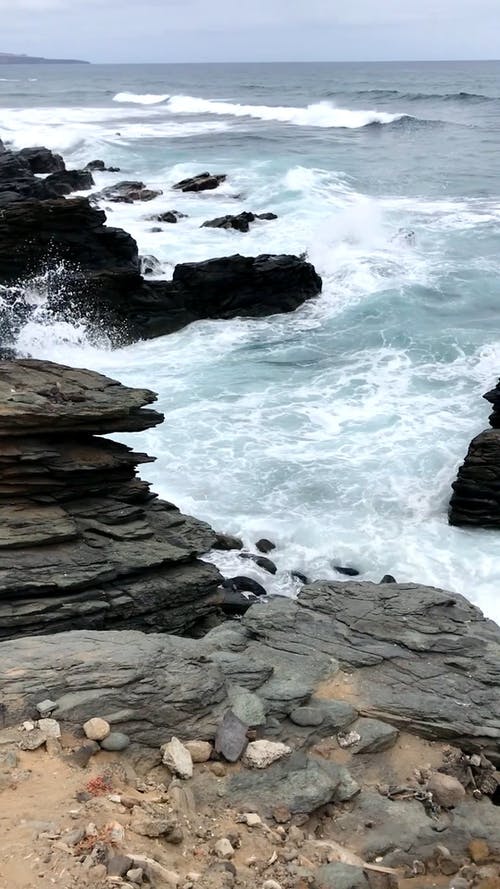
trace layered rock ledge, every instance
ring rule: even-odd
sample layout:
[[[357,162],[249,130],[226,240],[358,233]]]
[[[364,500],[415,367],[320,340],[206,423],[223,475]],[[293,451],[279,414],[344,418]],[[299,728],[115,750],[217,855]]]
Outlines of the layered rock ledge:
[[[148,406],[157,398],[150,390],[129,388],[94,372],[69,368],[41,360],[0,361],[0,639],[82,628],[98,629],[125,627],[181,633],[214,608],[209,602],[221,578],[215,567],[196,558],[211,547],[217,537],[207,524],[181,514],[174,505],[157,499],[146,482],[137,477],[137,466],[152,459],[115,441],[98,437],[103,433],[142,431],[163,421],[163,415]]]
[[[474,526],[488,528],[500,528],[500,383],[483,397],[494,407],[489,419],[491,428],[483,431],[472,440],[464,462],[459,469],[458,476],[453,485],[453,493],[450,503],[449,518],[450,524],[462,526]]]

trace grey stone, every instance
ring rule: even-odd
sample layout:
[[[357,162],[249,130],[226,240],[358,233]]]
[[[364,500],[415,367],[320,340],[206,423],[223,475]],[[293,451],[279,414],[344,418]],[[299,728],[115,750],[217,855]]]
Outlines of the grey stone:
[[[109,735],[100,742],[101,748],[107,751],[115,751],[117,752],[125,750],[130,744],[130,740],[129,736],[121,732],[116,732],[112,731]]]
[[[33,751],[41,747],[46,743],[47,737],[43,731],[39,729],[34,729],[33,731],[24,733],[19,743],[20,750]]]
[[[16,750],[8,750],[4,751],[0,751],[0,768],[9,770],[17,767],[18,763],[18,756]]]
[[[133,859],[125,855],[117,854],[110,858],[107,864],[107,872],[109,876],[122,877],[126,875],[129,870],[133,867]]]
[[[269,818],[276,806],[285,806],[291,814],[310,813],[320,806],[333,801],[342,776],[338,768],[332,763],[307,757],[302,753],[294,753],[288,759],[271,766],[265,770],[237,774],[228,781],[226,793],[231,804],[240,807],[244,810],[254,810]]]
[[[297,725],[305,727],[311,726],[313,727],[321,725],[324,719],[324,716],[320,709],[310,706],[304,706],[299,708],[298,708],[290,713],[290,719]]]
[[[398,730],[392,726],[375,719],[360,719],[352,726],[352,730],[356,732],[360,735],[360,741],[357,743],[353,752],[358,754],[367,753],[378,753],[390,749],[397,741],[399,734]]]
[[[356,669],[357,699],[363,702],[363,716],[385,719],[393,725],[431,739],[447,739],[473,753],[482,748],[488,757],[500,763],[500,629],[462,596],[414,584],[374,584],[347,580],[343,582],[320,582],[303,588],[297,600],[281,598],[253,606],[242,619],[242,627],[253,635],[246,652],[273,651],[276,659],[302,660],[302,675],[312,675],[313,668],[329,670],[322,657],[329,659],[331,676],[333,660],[350,669]]]
[[[231,706],[231,710],[238,719],[247,726],[257,726],[265,724],[266,720],[266,713],[264,705],[260,697],[256,694],[251,693],[245,689],[234,686],[229,689],[229,699]]]
[[[57,703],[49,699],[47,699],[37,704],[36,703],[36,708],[42,718],[47,718],[57,707]]]
[[[349,865],[338,862],[319,867],[315,872],[312,885],[314,889],[369,889],[369,884],[362,868]]]
[[[215,751],[230,762],[235,762],[240,759],[248,743],[247,733],[249,726],[238,718],[231,710],[227,710],[224,714],[223,718],[218,727],[215,739]]]

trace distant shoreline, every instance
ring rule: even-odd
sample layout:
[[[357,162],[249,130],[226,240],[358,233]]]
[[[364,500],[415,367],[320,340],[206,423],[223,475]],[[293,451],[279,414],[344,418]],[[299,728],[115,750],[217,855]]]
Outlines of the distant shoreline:
[[[54,59],[39,57],[34,57],[26,55],[19,55],[7,53],[0,53],[0,65],[23,64],[85,64],[89,66],[90,62],[82,60],[72,59]]]

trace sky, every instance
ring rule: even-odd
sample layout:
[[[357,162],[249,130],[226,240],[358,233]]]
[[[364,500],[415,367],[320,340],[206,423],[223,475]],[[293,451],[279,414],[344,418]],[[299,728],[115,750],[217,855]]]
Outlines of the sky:
[[[0,0],[0,51],[57,57],[78,57],[94,62],[172,62],[401,60],[422,59],[492,59],[500,56],[500,0],[246,0],[102,0]]]

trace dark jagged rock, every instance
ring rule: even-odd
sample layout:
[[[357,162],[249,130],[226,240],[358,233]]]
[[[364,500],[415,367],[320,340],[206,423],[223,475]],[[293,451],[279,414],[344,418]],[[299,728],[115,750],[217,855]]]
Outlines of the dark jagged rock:
[[[217,537],[208,525],[180,514],[174,506],[156,499],[136,474],[136,466],[151,459],[116,442],[96,437],[105,432],[144,430],[161,422],[163,415],[145,406],[156,400],[152,391],[131,389],[98,374],[34,360],[1,361],[0,365],[0,638],[81,628],[99,629],[124,627],[181,632],[215,609],[210,600],[221,578],[214,566],[197,560],[196,556],[208,550]]]
[[[264,570],[273,575],[277,573],[277,568],[275,564],[269,559],[263,556],[260,556],[256,554],[250,553],[240,553],[240,558],[250,560],[252,561]]]
[[[453,494],[450,502],[449,522],[453,525],[500,528],[500,381],[495,388],[485,394],[484,398],[494,407],[489,419],[492,429],[485,430],[473,439],[464,462],[459,469],[457,480],[452,484]]]
[[[229,229],[233,229],[242,232],[249,232],[250,224],[258,220],[270,220],[279,218],[275,214],[271,213],[257,214],[245,211],[237,215],[228,215],[210,220],[203,223],[201,227],[207,227]]]
[[[84,170],[62,170],[51,174],[45,180],[46,186],[51,188],[55,194],[62,196],[70,194],[75,191],[86,190],[90,189],[95,184],[90,171]]]
[[[187,214],[174,210],[172,211],[168,211],[158,214],[149,217],[150,220],[172,224],[175,224],[180,220],[178,219],[187,218]]]
[[[350,577],[354,577],[359,576],[360,572],[356,569],[348,566],[344,566],[334,565],[334,570],[343,575]]]
[[[257,541],[255,545],[258,550],[262,553],[267,554],[276,548],[275,544],[266,538],[262,538]]]
[[[396,583],[397,582],[393,575],[387,574],[385,575],[384,575],[380,581],[381,585],[382,584]]]
[[[197,192],[205,190],[212,190],[216,188],[226,180],[226,174],[212,174],[208,172],[205,172],[194,177],[184,179],[172,186],[175,189],[184,192]]]
[[[47,174],[65,170],[65,163],[61,155],[56,154],[44,147],[37,146],[22,149],[18,152],[18,156],[26,161],[32,173],[37,174]]]
[[[140,181],[122,181],[107,187],[92,196],[92,201],[100,201],[105,200],[117,203],[132,203],[138,201],[142,201],[147,202],[162,194],[162,190],[156,190],[148,189],[144,183]]]
[[[114,167],[106,167],[105,162],[99,159],[90,162],[86,165],[85,170],[95,171],[108,172],[120,172],[120,168]]]
[[[266,596],[267,593],[263,586],[253,579],[245,576],[235,576],[235,577],[224,579],[221,585],[225,588],[229,590],[243,592],[249,592],[257,596]]]

